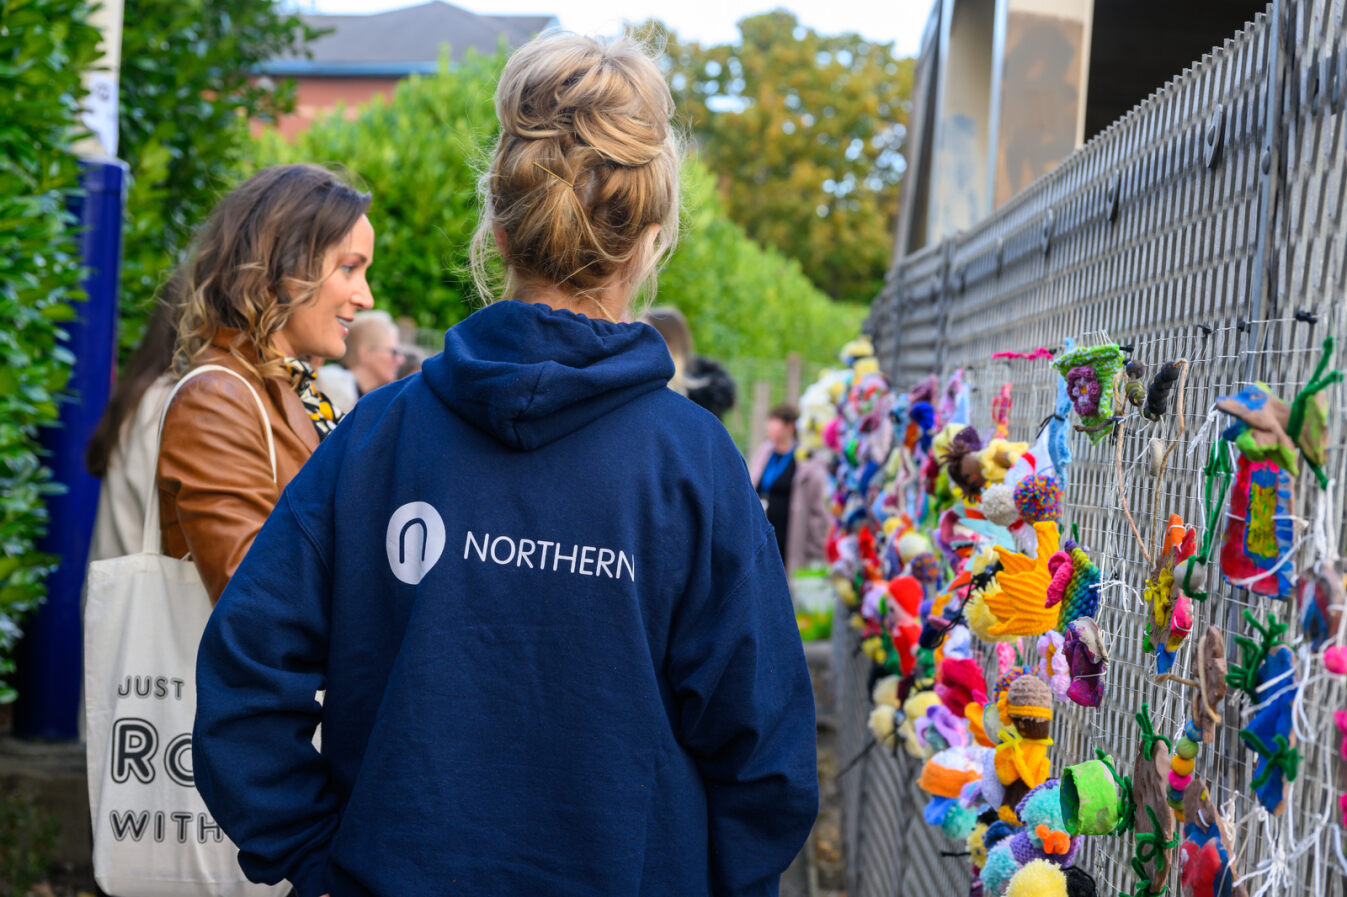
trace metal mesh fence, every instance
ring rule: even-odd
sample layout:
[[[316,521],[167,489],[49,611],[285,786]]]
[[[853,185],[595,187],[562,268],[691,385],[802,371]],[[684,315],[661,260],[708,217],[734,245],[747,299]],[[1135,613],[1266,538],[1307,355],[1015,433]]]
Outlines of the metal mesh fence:
[[[1261,16],[971,231],[897,261],[868,324],[885,370],[903,390],[929,374],[964,369],[979,429],[990,425],[989,400],[1006,382],[1012,385],[1012,438],[1029,439],[1053,409],[1059,375],[1044,361],[993,361],[994,352],[1119,342],[1153,369],[1168,360],[1188,360],[1183,411],[1155,424],[1133,414],[1118,440],[1074,437],[1065,525],[1074,526],[1107,578],[1097,620],[1109,639],[1108,691],[1099,709],[1059,703],[1053,723],[1053,775],[1102,749],[1130,765],[1139,737],[1133,714],[1148,702],[1157,732],[1175,737],[1186,719],[1190,694],[1177,684],[1156,682],[1155,658],[1143,651],[1144,609],[1141,593],[1150,566],[1123,509],[1125,500],[1141,537],[1151,544],[1170,512],[1201,528],[1204,514],[1203,466],[1220,421],[1207,421],[1215,399],[1258,381],[1288,401],[1310,379],[1325,335],[1347,338],[1344,292],[1347,182],[1347,46],[1343,29],[1346,0],[1275,0]],[[1233,635],[1246,633],[1243,609],[1288,621],[1302,693],[1295,718],[1303,759],[1283,816],[1269,818],[1254,800],[1250,783],[1256,757],[1237,738],[1251,711],[1246,700],[1231,697],[1215,744],[1203,748],[1197,764],[1235,833],[1233,852],[1250,894],[1346,895],[1333,710],[1347,708],[1347,691],[1302,644],[1294,604],[1267,600],[1221,583],[1195,609],[1194,634],[1181,647],[1174,672],[1186,674],[1197,637],[1209,623],[1223,627],[1234,663]],[[836,630],[841,760],[861,757],[841,780],[851,897],[944,897],[967,892],[967,858],[941,858],[940,850],[962,850],[922,822],[917,764],[879,749],[866,753],[869,661],[857,652],[854,633],[840,625]],[[1101,894],[1134,889],[1131,836],[1092,839],[1078,861],[1097,879]],[[1315,514],[1326,513],[1334,538],[1343,536],[1342,488],[1331,499],[1302,471],[1295,504],[1298,567],[1312,559],[1309,534]],[[1340,484],[1347,480],[1343,388],[1330,392],[1332,428],[1326,471]],[[1154,476],[1147,461],[1152,441],[1177,445],[1162,476]]]

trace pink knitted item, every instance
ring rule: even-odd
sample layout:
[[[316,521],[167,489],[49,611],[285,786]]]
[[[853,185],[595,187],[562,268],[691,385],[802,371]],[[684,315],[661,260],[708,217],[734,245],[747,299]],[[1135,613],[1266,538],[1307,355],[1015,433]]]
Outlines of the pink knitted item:
[[[1074,571],[1071,555],[1064,551],[1058,551],[1049,559],[1048,568],[1052,578],[1046,592],[1045,608],[1052,608],[1063,600]]]

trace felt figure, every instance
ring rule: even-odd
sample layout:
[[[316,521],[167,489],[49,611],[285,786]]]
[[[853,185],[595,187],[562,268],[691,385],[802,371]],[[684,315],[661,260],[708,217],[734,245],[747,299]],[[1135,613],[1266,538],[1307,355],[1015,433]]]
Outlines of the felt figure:
[[[1257,673],[1259,699],[1256,711],[1248,726],[1240,732],[1241,739],[1260,756],[1254,770],[1253,788],[1261,804],[1274,815],[1280,815],[1284,808],[1284,780],[1294,780],[1297,774],[1299,755],[1295,750],[1296,739],[1292,720],[1293,706],[1297,689],[1294,677],[1294,654],[1287,645],[1278,645],[1270,651]]]
[[[1188,784],[1184,794],[1184,840],[1180,846],[1182,863],[1181,886],[1185,897],[1248,897],[1245,887],[1234,884],[1238,877],[1229,854],[1229,846],[1233,844],[1227,824],[1217,811],[1205,782],[1195,778]]]
[[[1009,438],[1010,429],[1010,415],[1012,403],[1012,384],[1007,382],[1002,384],[996,396],[991,400],[991,416],[995,427],[993,435],[993,440]]]
[[[1067,662],[1070,680],[1065,696],[1080,706],[1093,707],[1099,706],[1105,689],[1105,676],[1107,657],[1103,636],[1094,619],[1088,616],[1075,619],[1068,624],[1062,650]]]
[[[1111,428],[1106,424],[1112,419],[1114,384],[1123,365],[1123,355],[1117,343],[1097,346],[1082,347],[1066,352],[1054,360],[1053,365],[1065,380],[1068,395],[1092,443],[1097,444]]]
[[[1065,700],[1070,686],[1070,668],[1064,650],[1064,637],[1054,629],[1038,637],[1037,649],[1040,659],[1038,670],[1038,676],[1048,682],[1055,697],[1059,700]]]
[[[966,425],[951,436],[945,456],[944,467],[952,485],[958,487],[962,494],[976,500],[987,482],[979,455],[984,447],[975,428]]]
[[[1027,443],[1013,443],[1004,438],[993,438],[979,451],[979,460],[985,484],[1002,483],[1010,471],[1029,447]]]
[[[1339,564],[1321,562],[1301,575],[1297,587],[1298,600],[1302,616],[1302,631],[1315,651],[1320,650],[1328,639],[1336,636],[1340,626],[1342,610],[1347,603],[1347,597]]]
[[[1049,736],[1052,714],[1050,689],[1033,675],[1021,675],[1013,681],[1005,692],[1006,702],[1005,712],[1013,729],[1002,729],[1001,743],[997,745],[994,762],[998,778],[1005,787],[999,814],[1001,819],[1012,824],[1020,824],[1015,808],[1027,793],[1047,780],[1051,764],[1047,752],[1052,742]]]
[[[1290,407],[1271,393],[1266,384],[1248,385],[1238,393],[1218,398],[1215,406],[1236,419],[1223,433],[1224,438],[1234,443],[1244,457],[1252,461],[1272,461],[1292,475],[1298,474],[1296,444],[1286,431],[1290,421]]]
[[[1171,669],[1177,649],[1192,627],[1191,600],[1182,591],[1180,581],[1175,578],[1175,568],[1192,556],[1196,549],[1196,531],[1191,527],[1185,526],[1178,515],[1171,513],[1162,548],[1146,582],[1144,598],[1149,608],[1143,650],[1156,652],[1158,673],[1165,674]]]
[[[1100,758],[1068,767],[1063,776],[1058,794],[1065,831],[1071,836],[1112,834],[1119,827],[1124,807],[1118,793],[1118,784],[1111,767],[1111,758]]]
[[[1198,679],[1198,689],[1194,697],[1191,712],[1191,718],[1200,736],[1200,744],[1211,744],[1214,739],[1215,726],[1220,724],[1222,717],[1221,706],[1228,692],[1227,674],[1228,668],[1223,634],[1216,626],[1209,626],[1199,643],[1195,666]]]
[[[1138,893],[1161,893],[1166,887],[1173,849],[1178,846],[1175,817],[1166,799],[1166,781],[1169,771],[1169,741],[1154,733],[1149,716],[1149,707],[1144,704],[1137,718],[1143,729],[1132,778],[1132,798],[1137,846],[1131,865],[1134,871],[1149,888],[1138,888]]]
[[[1068,897],[1066,877],[1059,867],[1043,860],[1034,860],[1020,868],[1010,880],[1004,897]]]
[[[1328,371],[1336,339],[1330,335],[1323,343],[1323,353],[1310,379],[1293,400],[1287,424],[1287,434],[1296,444],[1318,479],[1321,489],[1328,486],[1328,475],[1322,470],[1329,439],[1326,398],[1321,393],[1329,386],[1343,380],[1343,374],[1337,370]]]
[[[1279,815],[1284,808],[1284,786],[1286,781],[1294,781],[1298,772],[1300,756],[1296,748],[1292,717],[1297,688],[1294,676],[1294,654],[1280,637],[1288,628],[1269,613],[1264,624],[1259,622],[1250,610],[1244,610],[1243,618],[1257,634],[1257,639],[1239,635],[1234,638],[1241,650],[1241,664],[1230,664],[1226,679],[1228,684],[1245,692],[1254,707],[1254,716],[1239,737],[1259,755],[1251,785],[1258,800],[1273,815]]]
[[[1002,570],[995,576],[999,591],[984,591],[984,603],[1000,622],[988,629],[992,635],[1038,635],[1055,628],[1061,615],[1061,604],[1044,607],[1051,578],[1048,562],[1058,549],[1058,532],[1055,523],[1039,523],[1034,526],[1038,543],[1038,556],[1031,558],[996,547]]]
[[[1221,553],[1222,573],[1231,584],[1268,597],[1287,598],[1292,591],[1294,570],[1287,557],[1293,544],[1293,479],[1288,471],[1272,460],[1253,461],[1243,456],[1237,460],[1235,478],[1231,492],[1227,526]]]

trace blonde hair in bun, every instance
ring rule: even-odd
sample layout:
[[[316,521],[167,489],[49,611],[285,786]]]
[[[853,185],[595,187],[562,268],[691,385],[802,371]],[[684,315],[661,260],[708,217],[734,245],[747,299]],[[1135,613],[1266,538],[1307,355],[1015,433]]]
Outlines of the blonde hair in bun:
[[[673,99],[659,68],[643,46],[630,36],[605,41],[559,31],[536,39],[516,51],[505,66],[494,98],[502,130],[478,189],[484,210],[471,247],[473,278],[487,301],[511,296],[524,280],[554,285],[578,298],[594,297],[620,274],[653,297],[657,270],[677,240],[679,206],[679,138],[672,124]],[[503,280],[490,277],[491,261],[498,252],[493,230],[498,226],[507,234]]]

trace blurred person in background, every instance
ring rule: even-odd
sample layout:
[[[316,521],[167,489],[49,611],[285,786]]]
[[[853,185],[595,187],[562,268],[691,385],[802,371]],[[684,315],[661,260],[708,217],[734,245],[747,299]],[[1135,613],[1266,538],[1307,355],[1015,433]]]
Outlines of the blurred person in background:
[[[176,323],[181,297],[181,278],[176,275],[166,285],[147,324],[144,337],[116,381],[109,400],[86,449],[86,468],[102,481],[89,558],[89,562],[125,556],[141,551],[147,496],[155,494],[153,490],[159,443],[158,428],[162,409],[176,379],[171,373],[176,342]]]
[[[793,404],[781,404],[771,410],[766,425],[766,440],[749,460],[749,472],[775,534],[782,559],[789,575],[824,558],[830,516],[827,509],[828,475],[822,464],[812,459],[798,457],[797,422],[800,414]]]
[[[664,340],[674,363],[675,373],[669,384],[674,391],[687,396],[699,405],[722,419],[734,406],[737,392],[734,380],[724,366],[713,360],[695,355],[693,338],[686,318],[679,309],[670,306],[658,306],[648,309],[638,320],[653,327]]]
[[[427,356],[426,351],[417,346],[403,345],[402,350],[403,358],[397,372],[397,379],[401,379],[421,370],[422,365]]]
[[[357,314],[348,335],[346,352],[338,364],[325,365],[318,370],[316,381],[318,387],[343,414],[349,412],[363,395],[400,378],[399,370],[404,358],[404,351],[399,342],[400,335],[396,324],[388,311],[372,310]]]

